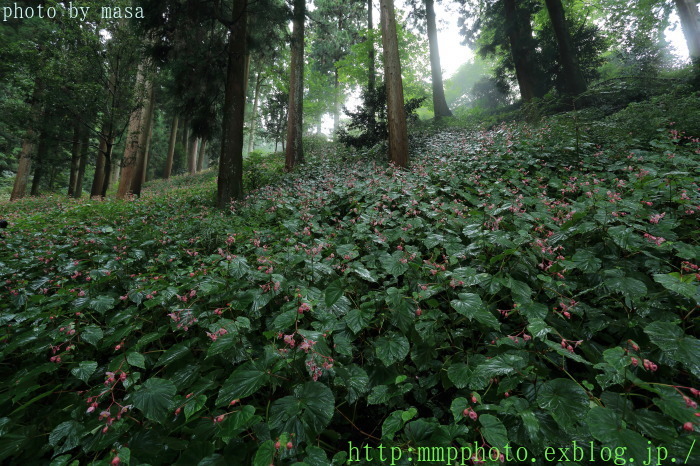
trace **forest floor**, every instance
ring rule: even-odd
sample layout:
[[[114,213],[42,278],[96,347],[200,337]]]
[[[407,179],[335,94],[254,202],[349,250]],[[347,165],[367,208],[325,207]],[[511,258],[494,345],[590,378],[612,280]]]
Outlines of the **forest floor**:
[[[12,224],[0,242],[0,274],[4,297],[0,303],[0,461],[107,464],[115,457],[134,464],[345,464],[410,464],[409,458],[424,446],[467,454],[465,462],[523,464],[512,457],[519,446],[531,464],[550,464],[543,454],[547,446],[591,445],[584,463],[623,461],[668,455],[698,465],[700,347],[697,310],[700,303],[700,199],[698,163],[700,142],[670,129],[645,146],[624,141],[604,146],[572,126],[508,124],[485,131],[445,130],[416,140],[409,170],[398,170],[368,156],[322,154],[274,184],[255,191],[228,212],[214,210],[215,172],[150,183],[139,200],[70,200],[54,195],[2,204],[3,215]],[[499,449],[494,462],[479,455],[478,446]],[[375,462],[382,454],[393,461]]]

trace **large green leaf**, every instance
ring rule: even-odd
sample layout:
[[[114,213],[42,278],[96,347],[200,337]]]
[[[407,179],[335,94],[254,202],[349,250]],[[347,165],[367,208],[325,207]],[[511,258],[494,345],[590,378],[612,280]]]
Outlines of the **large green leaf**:
[[[626,428],[626,423],[622,421],[619,414],[610,409],[598,406],[595,406],[590,410],[585,418],[588,428],[593,437],[605,445],[613,447],[625,447],[625,456],[637,459],[642,458],[648,458],[648,441],[638,433],[630,430]]]
[[[227,405],[235,399],[241,399],[251,395],[270,380],[270,376],[267,371],[258,366],[256,362],[247,362],[237,368],[228,378],[223,384],[218,394],[217,405],[221,406]]]
[[[255,457],[253,461],[253,466],[269,466],[270,464],[274,464],[274,459],[276,452],[274,441],[270,440],[266,440],[261,444],[256,453]]]
[[[482,426],[481,433],[490,445],[497,448],[501,451],[505,451],[505,448],[508,443],[508,438],[506,429],[503,423],[496,417],[490,414],[483,414],[479,416],[479,421]]]
[[[94,346],[102,339],[104,335],[102,329],[98,327],[94,326],[89,326],[84,328],[80,335],[81,339],[86,342]]]
[[[165,422],[168,416],[172,411],[174,402],[173,397],[177,391],[175,385],[168,380],[159,378],[150,378],[143,384],[141,388],[131,395],[131,401],[136,408],[143,412],[148,419],[161,423]]]
[[[451,300],[451,306],[460,314],[465,316],[470,320],[476,320],[481,323],[495,329],[500,329],[500,324],[497,319],[484,305],[481,299],[478,295],[471,293],[459,293],[459,299]]]
[[[396,277],[403,275],[408,269],[408,264],[401,262],[405,254],[401,251],[395,251],[392,255],[384,254],[379,258],[380,261],[385,270],[390,274]]]
[[[537,400],[538,404],[542,409],[546,409],[552,416],[563,428],[568,429],[572,427],[583,418],[587,411],[589,406],[589,399],[585,391],[575,382],[569,379],[558,378],[546,382],[540,386]]]
[[[449,379],[456,387],[460,389],[466,387],[470,379],[472,372],[469,368],[467,364],[463,363],[454,363],[449,366],[447,370],[447,374]]]
[[[97,367],[97,362],[93,361],[81,361],[77,367],[71,369],[71,373],[76,377],[84,382],[87,382],[89,378],[95,371]]]
[[[671,273],[667,274],[654,274],[653,277],[656,282],[659,283],[667,289],[686,297],[696,300],[700,299],[700,294],[698,285],[681,281],[680,277],[678,273]]]
[[[141,354],[134,351],[127,354],[126,358],[129,365],[143,369],[146,369],[145,362],[145,357]]]
[[[324,299],[325,305],[329,307],[334,305],[343,295],[344,289],[342,281],[338,279],[330,283],[326,289],[324,295]]]
[[[409,349],[409,343],[406,337],[396,332],[389,332],[375,341],[374,345],[377,356],[387,367],[395,363],[403,360],[408,355]]]
[[[228,275],[234,279],[239,279],[245,276],[249,272],[250,268],[246,261],[245,257],[234,257],[229,261],[228,268]]]
[[[115,300],[112,296],[102,295],[96,298],[91,300],[89,304],[90,309],[94,310],[99,313],[102,314],[111,309],[115,307]]]
[[[270,426],[280,432],[295,432],[299,443],[303,440],[311,440],[329,425],[335,409],[335,400],[332,392],[325,384],[318,382],[306,382],[295,387],[293,395],[280,398],[273,403],[270,409]]]
[[[335,369],[337,374],[340,377],[335,379],[336,384],[345,386],[348,392],[347,397],[347,401],[352,404],[368,391],[370,387],[369,378],[365,370],[361,367],[355,364],[351,364],[346,366],[342,366]]]

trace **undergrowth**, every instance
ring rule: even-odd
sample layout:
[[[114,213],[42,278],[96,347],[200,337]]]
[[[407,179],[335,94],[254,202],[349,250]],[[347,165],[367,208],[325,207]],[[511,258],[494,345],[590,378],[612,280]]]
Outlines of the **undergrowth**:
[[[403,466],[420,457],[428,464],[447,464],[433,454],[455,455],[460,464],[547,464],[546,447],[586,446],[586,463],[626,464],[664,453],[692,464],[697,462],[699,348],[697,311],[700,300],[698,136],[662,126],[652,139],[638,145],[562,121],[568,114],[538,125],[504,124],[479,132],[454,128],[424,133],[409,170],[398,170],[371,156],[335,156],[320,149],[294,174],[281,174],[272,159],[254,158],[260,177],[250,175],[249,186],[258,188],[226,212],[214,210],[215,173],[151,183],[140,199],[125,201],[70,200],[49,196],[2,205],[11,226],[0,243],[0,276],[2,280],[0,364],[0,460],[17,464],[108,464],[117,456],[123,464],[146,464],[376,464],[379,457]]]

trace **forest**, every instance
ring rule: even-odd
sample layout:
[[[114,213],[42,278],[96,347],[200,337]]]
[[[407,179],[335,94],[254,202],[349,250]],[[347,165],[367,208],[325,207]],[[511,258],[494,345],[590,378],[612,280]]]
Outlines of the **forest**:
[[[700,17],[698,0],[131,0],[66,2],[22,0],[3,2],[0,29],[0,463],[15,465],[446,465],[699,465],[700,461]]]

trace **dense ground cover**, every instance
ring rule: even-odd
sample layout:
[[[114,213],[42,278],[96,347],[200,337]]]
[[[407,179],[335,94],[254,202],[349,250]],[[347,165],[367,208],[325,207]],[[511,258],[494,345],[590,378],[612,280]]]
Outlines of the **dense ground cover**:
[[[578,463],[625,464],[663,455],[696,465],[700,460],[698,402],[700,355],[697,312],[700,301],[700,197],[697,172],[700,142],[669,127],[647,144],[627,140],[599,146],[578,127],[506,125],[478,133],[450,129],[422,139],[410,170],[399,171],[366,157],[318,157],[276,184],[260,189],[225,214],[212,209],[213,173],[153,183],[141,199],[128,202],[68,201],[50,196],[2,206],[13,227],[0,244],[0,276],[2,283],[0,356],[0,459],[16,463],[110,463],[117,455],[124,464],[343,464],[348,458],[368,464],[407,464],[418,447],[497,447],[504,458],[471,457],[476,462],[518,464],[516,452],[534,464],[556,464],[545,457],[545,446],[585,445],[587,456]],[[350,450],[353,445],[383,446],[386,450]]]

